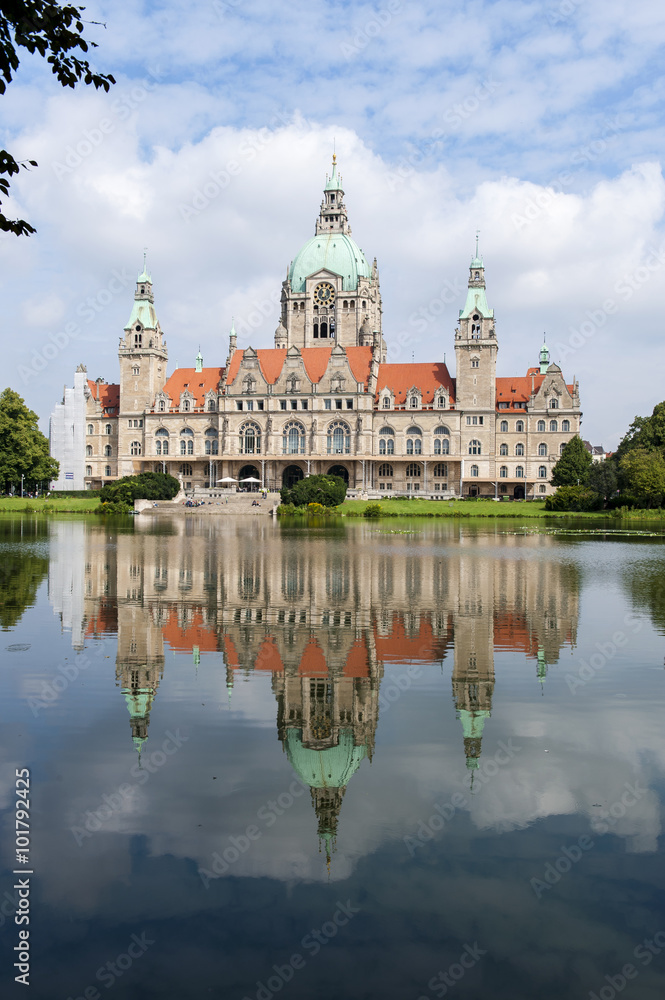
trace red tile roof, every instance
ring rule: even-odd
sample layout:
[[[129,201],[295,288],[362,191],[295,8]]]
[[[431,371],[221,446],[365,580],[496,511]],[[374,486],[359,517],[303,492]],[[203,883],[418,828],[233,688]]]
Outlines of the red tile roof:
[[[407,392],[414,386],[421,391],[423,405],[430,405],[433,401],[436,390],[443,386],[449,394],[451,403],[455,403],[455,383],[448,371],[447,366],[443,363],[430,362],[399,364],[389,363],[380,365],[377,386],[377,400],[381,389],[388,388],[393,393],[395,405],[405,404]]]
[[[539,368],[530,368],[525,376],[505,377],[496,377],[496,401],[512,405],[516,402],[526,402],[530,399],[532,391],[538,391],[546,378],[546,374],[541,374]],[[574,385],[566,385],[572,396],[574,390]]]
[[[179,404],[181,393],[187,388],[195,398],[194,407],[204,407],[206,393],[212,390],[216,391],[220,380],[224,378],[225,371],[223,367],[204,368],[199,372],[192,368],[177,368],[165,383],[164,391],[171,399],[177,409]]]
[[[99,383],[91,380],[87,380],[92,397],[99,402],[104,411],[117,411],[119,404],[120,388],[119,384]]]
[[[332,347],[318,347],[316,348],[302,348],[301,353],[306,373],[312,382],[318,383],[326,372],[332,351]],[[268,384],[274,384],[279,379],[287,353],[286,349],[258,349],[257,354],[261,371]],[[369,378],[372,355],[372,347],[346,347],[346,352],[350,367],[355,380],[366,385]],[[227,376],[227,384],[231,384],[238,375],[244,352],[236,349],[229,365]]]

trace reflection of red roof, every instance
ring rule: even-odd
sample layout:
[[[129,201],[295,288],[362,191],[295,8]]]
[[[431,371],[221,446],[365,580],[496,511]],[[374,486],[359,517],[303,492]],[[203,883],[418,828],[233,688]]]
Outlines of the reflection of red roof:
[[[434,636],[431,621],[423,617],[420,620],[418,633],[407,634],[402,616],[395,613],[392,620],[391,632],[387,635],[379,633],[376,621],[374,626],[376,654],[378,659],[384,662],[401,663],[415,660],[420,661],[435,662],[444,658],[448,647],[452,640],[452,624],[448,624],[448,631],[445,637]]]
[[[536,655],[538,647],[537,638],[531,634],[524,618],[511,613],[507,612],[495,617],[493,635],[495,650],[520,651],[528,655]]]
[[[215,633],[208,627],[203,624],[202,616],[200,611],[195,612],[191,624],[184,628],[179,625],[177,619],[177,612],[175,608],[170,611],[167,623],[161,628],[164,638],[172,649],[181,652],[187,652],[192,650],[195,645],[203,652],[213,652],[219,649]]]
[[[120,388],[118,384],[99,383],[91,380],[86,380],[93,399],[98,401],[104,412],[117,412],[119,405]]]
[[[318,383],[326,372],[332,351],[332,347],[303,348],[300,352],[304,365],[306,374],[313,383]],[[286,349],[261,349],[256,352],[262,374],[268,384],[274,384],[280,377],[287,353]],[[347,347],[346,353],[351,371],[356,382],[367,384],[371,367],[372,347]],[[239,373],[244,351],[236,350],[229,365],[227,376],[227,384],[231,384]]]
[[[273,636],[266,637],[258,651],[254,666],[255,670],[269,671],[273,673],[279,673],[283,672],[284,668],[276,642]]]
[[[86,628],[86,635],[98,637],[102,635],[113,635],[117,633],[118,629],[117,602],[102,602],[96,610],[88,622]]]
[[[343,672],[344,676],[349,677],[370,677],[369,656],[365,638],[356,640],[349,651]]]
[[[449,373],[446,365],[442,363],[433,362],[429,363],[387,364],[380,364],[377,386],[377,400],[381,390],[387,388],[393,393],[395,406],[405,404],[407,392],[414,387],[421,391],[423,405],[432,405],[435,391],[443,386],[449,395],[451,404],[455,402],[455,384]]]
[[[298,669],[300,674],[307,676],[328,676],[328,668],[323,651],[317,640],[311,637],[304,649]]]
[[[227,666],[233,669],[240,666],[238,654],[235,645],[232,640],[228,635],[225,635],[223,640],[225,653],[225,657]]]
[[[180,403],[180,397],[185,388],[194,396],[194,407],[203,407],[205,403],[205,396],[210,391],[216,391],[220,380],[224,378],[225,368],[212,367],[204,368],[199,372],[192,368],[179,368],[174,371],[165,384],[163,391],[172,399],[172,407],[178,410]]]

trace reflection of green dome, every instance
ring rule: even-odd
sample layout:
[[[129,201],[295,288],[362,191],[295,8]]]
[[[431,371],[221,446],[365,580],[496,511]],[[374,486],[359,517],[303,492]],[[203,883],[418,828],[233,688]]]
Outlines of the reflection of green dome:
[[[472,712],[465,709],[459,709],[456,716],[462,723],[463,728],[466,763],[467,769],[477,769],[479,765],[479,759],[481,751],[481,744],[485,721],[490,715],[489,710],[479,710]]]
[[[320,751],[307,748],[302,744],[302,730],[289,729],[286,738],[286,753],[293,768],[306,784],[313,788],[339,788],[346,785],[366,755],[366,746],[354,746],[352,729],[341,730],[339,742],[336,746]]]
[[[351,237],[338,231],[333,233],[316,235],[303,246],[290,265],[288,276],[293,292],[303,292],[305,288],[305,279],[323,268],[343,277],[343,291],[357,290],[359,277],[371,278],[371,268],[362,251]]]
[[[122,689],[130,715],[133,744],[140,756],[141,750],[147,738],[147,729],[149,721],[149,715],[154,696],[154,689],[150,688],[136,689]]]

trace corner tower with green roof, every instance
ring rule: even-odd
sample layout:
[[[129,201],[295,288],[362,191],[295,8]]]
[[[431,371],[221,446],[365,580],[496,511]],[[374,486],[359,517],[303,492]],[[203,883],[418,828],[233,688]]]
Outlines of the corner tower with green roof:
[[[314,236],[303,245],[290,264],[282,287],[281,310],[277,334],[281,346],[291,347],[372,346],[378,340],[385,351],[381,336],[382,306],[376,260],[371,264],[351,235],[342,182],[335,156],[333,156],[332,174],[327,176]]]

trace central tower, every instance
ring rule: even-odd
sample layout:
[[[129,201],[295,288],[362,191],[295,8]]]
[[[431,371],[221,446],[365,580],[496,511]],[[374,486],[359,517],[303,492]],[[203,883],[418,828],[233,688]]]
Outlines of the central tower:
[[[291,263],[282,286],[280,322],[275,335],[275,347],[305,347],[374,345],[375,337],[381,338],[381,300],[376,259],[370,266],[363,252],[351,237],[341,178],[334,154],[331,176],[327,176],[314,237],[304,245]]]

